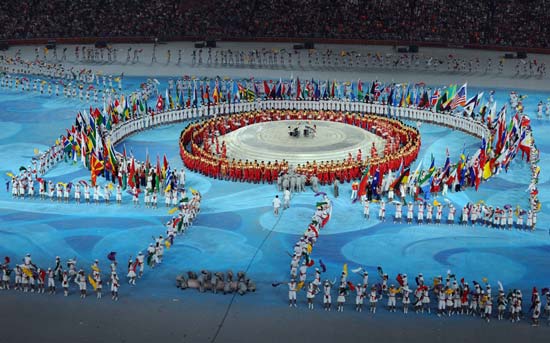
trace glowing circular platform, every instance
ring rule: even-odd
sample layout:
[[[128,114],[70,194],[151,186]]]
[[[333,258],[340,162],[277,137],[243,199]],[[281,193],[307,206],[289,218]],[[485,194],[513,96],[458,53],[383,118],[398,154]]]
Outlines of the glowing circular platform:
[[[246,126],[220,137],[220,142],[225,141],[227,149],[227,157],[230,159],[274,161],[286,160],[291,165],[303,164],[307,161],[340,161],[346,158],[350,152],[354,157],[360,148],[364,155],[368,154],[373,142],[379,152],[384,150],[385,139],[358,127],[337,122],[321,121],[308,121],[307,125],[311,127],[316,126],[316,135],[304,137],[303,132],[306,121],[285,120],[273,122],[265,122]],[[300,137],[293,137],[289,135],[289,126],[292,128],[299,127]]]

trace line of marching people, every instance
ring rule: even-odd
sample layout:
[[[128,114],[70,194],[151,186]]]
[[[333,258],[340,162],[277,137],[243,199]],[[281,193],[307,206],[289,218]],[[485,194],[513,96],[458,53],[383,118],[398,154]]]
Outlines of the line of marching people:
[[[75,284],[82,299],[88,297],[90,286],[98,299],[102,299],[104,280],[108,280],[107,284],[110,288],[112,299],[117,302],[119,296],[120,280],[118,272],[118,263],[116,259],[116,252],[111,252],[106,256],[110,262],[109,266],[110,272],[106,275],[101,270],[99,260],[95,260],[88,273],[81,267],[77,266],[77,258],[68,259],[64,266],[59,256],[55,257],[54,267],[43,268],[32,262],[31,254],[26,254],[21,262],[11,267],[11,259],[6,256],[3,264],[0,265],[0,290],[8,290],[12,289],[28,293],[48,294],[55,295],[60,285],[64,296],[68,296],[73,289]],[[167,230],[167,239],[161,235],[152,242],[147,249],[147,256],[140,251],[135,258],[130,257],[127,266],[127,276],[129,285],[136,285],[136,279],[143,276],[145,263],[153,268],[162,262],[165,247],[168,248],[172,245],[176,235],[184,233],[200,211],[201,193],[195,191],[191,200],[185,199],[176,209],[180,211],[166,224]]]
[[[314,246],[319,236],[319,232],[323,229],[330,219],[332,211],[332,207],[330,199],[325,194],[322,200],[316,204],[316,210],[309,224],[302,237],[296,243],[291,254],[290,273],[291,280],[288,284],[289,288],[289,305],[296,307],[296,293],[301,290],[305,284],[306,280],[306,273],[308,268],[314,265],[315,261],[309,258]],[[311,294],[314,290],[311,285],[307,287],[308,297],[308,305]],[[283,283],[273,283],[274,288]],[[324,268],[323,262],[320,259],[319,264]],[[316,272],[320,275],[319,269],[316,267]]]
[[[55,257],[54,267],[42,268],[33,263],[30,254],[27,254],[20,264],[16,264],[12,269],[10,266],[10,257],[5,257],[4,262],[1,267],[2,271],[2,280],[0,289],[5,290],[13,289],[28,293],[37,293],[42,294],[46,292],[51,295],[55,295],[59,285],[62,290],[65,297],[68,296],[74,287],[75,283],[81,298],[86,298],[88,294],[88,284],[92,287],[98,299],[102,298],[105,276],[101,271],[99,261],[96,259],[90,268],[91,272],[87,274],[84,269],[78,267],[76,258],[67,259],[65,266],[64,266],[59,256]],[[107,257],[111,260],[110,267],[110,272],[107,277],[107,284],[110,288],[111,295],[113,300],[118,300],[118,295],[120,284],[119,277],[117,271],[117,263],[114,253],[110,253]]]
[[[74,202],[77,204],[83,203],[90,204],[110,204],[114,198],[115,202],[120,205],[123,201],[124,188],[119,184],[114,185],[108,182],[103,185],[96,184],[95,187],[82,179],[77,183],[67,183],[59,182],[56,184],[51,180],[46,181],[45,179],[35,176],[33,172],[26,170],[22,170],[18,175],[8,174],[11,176],[11,194],[14,199],[33,199],[38,196],[41,200],[50,200],[65,203]],[[158,208],[158,203],[161,199],[159,193],[160,185],[155,185],[154,177],[151,172],[146,178],[144,182],[145,186],[143,192],[137,184],[126,192],[132,197],[132,201],[135,207],[140,206],[140,196],[142,192],[144,205],[148,208]],[[170,177],[172,184],[164,189],[164,202],[166,207],[173,206],[177,206],[181,200],[187,197],[187,192],[185,188],[185,172],[183,167],[180,172],[174,171]],[[9,181],[6,185],[7,191],[10,191]]]
[[[383,199],[376,203],[365,199],[363,202],[363,214],[366,219],[370,219],[372,210],[374,210],[372,205],[377,203],[377,219],[382,222],[386,221],[388,217],[393,217],[393,223],[421,224],[430,224],[441,225],[439,224],[470,226],[482,226],[499,229],[535,230],[537,219],[537,212],[531,209],[527,210],[522,209],[518,206],[514,210],[511,205],[505,205],[501,208],[487,205],[481,202],[477,203],[468,203],[463,206],[460,213],[453,203],[447,200],[444,205],[435,199],[432,204],[430,201],[419,200],[412,202],[394,200],[391,202],[387,202]],[[389,206],[393,207],[393,213],[386,213]]]
[[[345,264],[338,283],[336,277],[332,282],[328,279],[321,281],[322,271],[316,269],[312,281],[307,281],[307,266],[300,273],[300,284],[305,285],[307,305],[313,311],[316,295],[321,294],[324,311],[330,311],[332,307],[333,288],[336,288],[337,302],[337,311],[342,313],[348,298],[352,299],[355,292],[355,311],[362,312],[364,302],[368,303],[370,313],[375,314],[379,303],[385,302],[388,312],[396,312],[399,306],[406,315],[410,308],[417,313],[424,313],[431,314],[433,309],[439,317],[445,316],[449,317],[461,315],[479,317],[489,322],[493,318],[500,320],[508,319],[512,322],[519,322],[529,315],[533,326],[539,326],[541,316],[546,316],[550,326],[550,290],[546,287],[540,292],[534,286],[531,295],[531,304],[529,308],[525,307],[523,293],[518,289],[512,289],[506,292],[501,282],[497,281],[498,289],[494,294],[488,279],[483,278],[481,283],[473,281],[471,285],[463,279],[458,280],[456,276],[448,270],[446,277],[438,276],[433,279],[432,286],[426,282],[422,273],[418,274],[414,280],[414,284],[409,281],[406,274],[397,274],[395,283],[390,281],[388,274],[383,272],[381,267],[376,268],[380,280],[369,285],[369,272],[360,267],[352,271],[360,281],[352,282]],[[296,307],[296,291],[303,287],[297,287],[296,280],[292,279],[288,284],[290,306]],[[541,297],[545,297],[545,306],[542,305],[543,301]]]

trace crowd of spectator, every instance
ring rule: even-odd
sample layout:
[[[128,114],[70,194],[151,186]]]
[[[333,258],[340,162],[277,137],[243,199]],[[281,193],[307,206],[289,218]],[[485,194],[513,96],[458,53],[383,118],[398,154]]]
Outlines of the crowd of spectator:
[[[550,46],[550,30],[546,24],[550,21],[550,0],[489,0],[467,1],[441,0],[279,0],[275,1],[237,0],[230,1],[220,0],[201,1],[197,0],[161,0],[145,2],[133,0],[99,0],[95,1],[75,0],[22,0],[0,2],[0,39],[48,38],[63,37],[114,37],[143,36],[170,39],[189,36],[206,36],[219,39],[267,37],[399,40],[453,44],[476,44],[542,48]]]

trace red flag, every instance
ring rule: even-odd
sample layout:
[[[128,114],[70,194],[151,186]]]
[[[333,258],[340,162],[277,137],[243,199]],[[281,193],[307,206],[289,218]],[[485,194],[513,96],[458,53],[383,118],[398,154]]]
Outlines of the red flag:
[[[160,167],[160,159],[158,155],[157,154],[157,158],[156,171],[157,177],[160,177],[161,170]]]
[[[366,188],[368,181],[369,176],[369,172],[370,166],[368,166],[366,167],[359,185],[358,194],[358,198],[366,194]]]
[[[163,160],[163,167],[165,171],[168,170],[168,162],[165,154],[164,153]]]
[[[163,100],[162,95],[159,94],[157,101],[157,102],[156,106],[158,111],[162,111],[164,108],[164,98]]]
[[[266,96],[269,96],[270,92],[270,89],[268,83],[267,85],[267,81],[264,80],[264,84],[263,82],[264,88],[264,92]]]
[[[101,113],[98,108],[95,108],[95,109],[92,114],[92,116],[95,120],[96,119],[101,115]]]
[[[92,186],[95,186],[97,177],[101,172],[104,168],[104,162],[97,159],[95,155],[91,154],[90,160],[91,176]]]
[[[133,188],[134,187],[135,187],[134,179],[135,169],[135,165],[133,157],[132,160],[130,168],[128,175],[128,181],[127,181],[129,186]]]

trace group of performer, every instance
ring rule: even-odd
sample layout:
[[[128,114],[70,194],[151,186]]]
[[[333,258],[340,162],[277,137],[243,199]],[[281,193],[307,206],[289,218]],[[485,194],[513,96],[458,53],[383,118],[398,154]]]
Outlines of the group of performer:
[[[370,313],[375,314],[379,303],[385,301],[389,312],[395,312],[400,307],[404,314],[408,314],[410,308],[417,313],[430,313],[435,309],[438,316],[454,316],[458,315],[479,316],[488,322],[495,317],[499,320],[508,319],[512,322],[518,322],[531,313],[532,326],[538,326],[540,318],[545,315],[550,326],[550,289],[544,288],[540,293],[534,286],[531,296],[531,304],[527,312],[521,289],[512,289],[506,292],[501,282],[498,282],[498,291],[494,294],[487,279],[483,277],[483,284],[474,280],[471,286],[463,278],[459,279],[448,270],[446,277],[438,276],[433,279],[432,285],[428,284],[421,272],[414,278],[414,283],[409,281],[406,274],[397,274],[394,283],[382,269],[378,267],[379,280],[372,282],[367,271],[360,267],[351,271],[359,277],[360,281],[352,282],[346,265],[338,279],[321,281],[322,274],[326,269],[315,268],[314,275],[308,277],[308,265],[303,263],[300,269],[300,280],[298,284],[294,278],[288,283],[288,290],[290,305],[296,307],[296,292],[301,289],[305,289],[307,302],[309,309],[314,309],[315,298],[317,294],[321,294],[324,311],[332,310],[332,302],[333,288],[337,288],[337,311],[342,312],[348,298],[352,299],[355,292],[355,311],[362,312],[364,302],[368,303]],[[541,296],[546,298],[546,304],[543,308]],[[299,283],[304,287],[298,287]],[[402,302],[399,307],[398,301]]]
[[[50,267],[43,269],[32,262],[31,255],[27,254],[23,259],[22,263],[15,265],[13,269],[10,266],[10,258],[6,256],[2,267],[2,281],[0,289],[5,290],[13,289],[25,292],[36,293],[43,293],[47,292],[51,295],[56,294],[58,287],[62,289],[64,296],[69,296],[72,284],[76,284],[81,298],[86,298],[88,294],[88,283],[92,286],[97,298],[102,298],[103,288],[103,280],[107,279],[107,285],[109,285],[111,294],[113,300],[118,300],[118,294],[120,286],[120,282],[117,270],[117,262],[113,253],[108,256],[111,261],[110,266],[110,272],[107,277],[101,272],[99,261],[96,259],[90,268],[91,270],[88,275],[84,269],[77,267],[77,262],[76,258],[68,259],[65,268],[58,255],[55,259],[54,267]],[[12,282],[12,273],[15,275]]]
[[[191,51],[191,65],[221,67],[225,66],[240,67],[251,67],[270,68],[288,65],[297,65],[301,67],[322,68],[374,68],[400,70],[439,71],[444,71],[452,73],[469,73],[502,74],[507,62],[505,58],[494,59],[490,57],[472,57],[468,58],[450,54],[445,57],[434,55],[424,54],[420,56],[413,53],[387,53],[346,50],[336,51],[332,49],[311,49],[302,51],[298,50],[276,49],[256,49],[250,50],[228,49],[195,49]],[[515,74],[527,77],[531,76],[542,77],[546,75],[546,64],[535,58],[517,60],[515,67]],[[181,63],[181,48],[178,52],[179,58],[177,64]],[[167,53],[167,63],[170,63],[170,53]]]
[[[322,184],[331,184],[336,178],[348,182],[361,177],[364,166],[369,165],[373,174],[378,169],[382,172],[397,170],[402,162],[407,166],[416,159],[420,146],[420,137],[417,129],[407,125],[399,120],[367,114],[363,115],[329,111],[293,111],[270,110],[244,113],[230,116],[213,118],[200,123],[189,124],[180,134],[180,153],[186,167],[212,177],[235,181],[261,183],[274,183],[279,175],[289,171],[288,162],[242,161],[228,158],[225,143],[219,144],[218,136],[222,135],[247,125],[269,121],[290,120],[324,120],[344,123],[357,126],[381,136],[385,141],[384,151],[379,152],[374,145],[365,149],[371,154],[364,156],[359,149],[355,157],[350,154],[341,161],[308,162],[304,165],[297,165],[295,171],[306,176],[308,180],[315,175]]]
[[[27,254],[20,264],[16,264],[12,269],[10,265],[11,261],[9,257],[5,257],[4,262],[0,267],[1,274],[0,279],[0,290],[7,290],[13,289],[31,293],[47,293],[51,295],[55,295],[59,285],[63,292],[64,296],[69,296],[72,284],[76,283],[81,298],[86,298],[89,293],[89,286],[91,286],[98,299],[102,298],[103,290],[103,280],[107,280],[113,300],[118,301],[120,283],[117,268],[116,252],[111,252],[106,256],[110,261],[110,273],[107,277],[101,272],[99,260],[95,260],[88,273],[82,268],[77,267],[77,258],[68,259],[64,268],[60,256],[56,257],[54,267],[42,268],[33,263],[31,255]],[[158,264],[162,263],[165,248],[169,249],[177,235],[183,234],[190,226],[200,211],[201,195],[198,191],[194,191],[191,199],[179,204],[177,213],[166,225],[166,239],[161,235],[148,246],[145,256],[141,251],[133,259],[130,255],[127,266],[127,277],[129,285],[136,285],[136,279],[143,277],[145,264],[153,268]]]
[[[422,200],[406,202],[402,199],[389,202],[383,199],[378,202],[376,217],[379,221],[393,220],[394,223],[421,224],[432,224],[439,225],[443,223],[450,225],[458,224],[472,227],[480,225],[487,227],[510,230],[514,228],[521,230],[535,230],[537,219],[537,212],[531,209],[527,210],[521,209],[518,205],[515,209],[510,205],[499,207],[489,206],[481,202],[476,204],[468,203],[462,207],[461,212],[450,202],[443,204],[436,200],[432,202]],[[374,202],[372,202],[364,196],[361,200],[363,207],[363,214],[366,219],[371,219],[371,212],[375,211],[373,207]],[[393,213],[391,214],[387,211],[389,206],[393,206]]]
[[[113,193],[116,204],[121,205],[123,202],[123,196],[124,192],[122,187],[119,183],[115,186],[111,183],[106,183],[102,186],[97,183],[94,187],[82,180],[78,183],[73,184],[71,183],[66,184],[61,182],[54,184],[52,180],[47,181],[38,177],[38,192],[35,188],[35,181],[32,177],[22,176],[24,177],[14,176],[11,182],[11,191],[13,199],[33,199],[38,197],[42,200],[56,201],[62,203],[68,203],[73,202],[77,204],[83,203],[88,204],[103,204],[110,205]],[[133,205],[137,207],[141,205],[140,194],[143,193],[143,202],[145,207],[156,209],[160,200],[159,191],[155,188],[147,188],[142,192],[138,187],[134,186],[126,191],[132,198]],[[186,189],[182,187],[172,189],[168,188],[163,191],[165,207],[178,206],[181,201],[188,197]]]
[[[306,281],[306,270],[315,263],[310,257],[311,254],[319,236],[320,232],[328,222],[332,213],[332,205],[330,199],[325,195],[322,200],[316,204],[316,210],[312,218],[310,223],[304,233],[296,243],[295,243],[291,257],[290,270],[289,295],[289,306],[297,307],[297,302],[296,293],[302,289]],[[313,309],[313,301],[315,288],[311,285],[307,288],[308,296],[308,306]],[[317,274],[321,275],[316,268]]]

